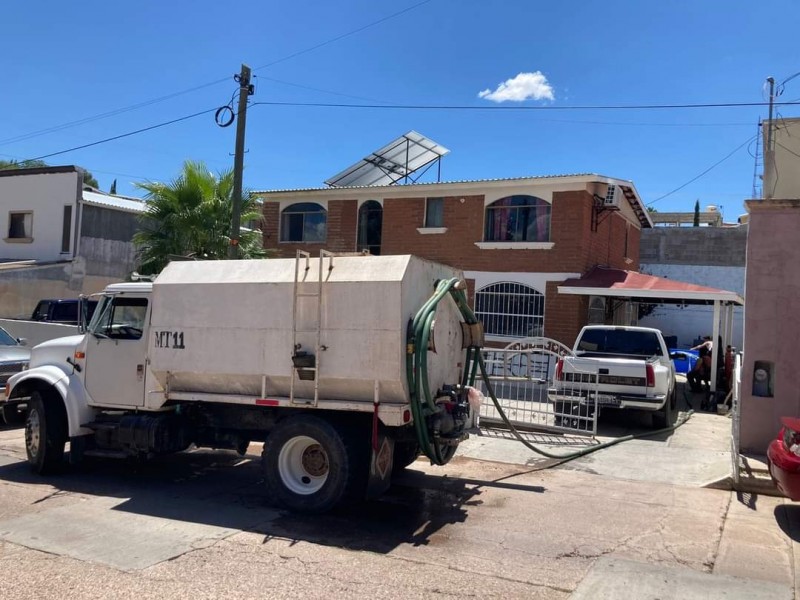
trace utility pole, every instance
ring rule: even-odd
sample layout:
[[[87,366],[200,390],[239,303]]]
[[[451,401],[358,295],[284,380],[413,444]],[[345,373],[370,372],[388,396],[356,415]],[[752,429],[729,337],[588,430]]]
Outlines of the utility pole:
[[[243,178],[243,167],[245,147],[246,114],[248,98],[254,91],[250,82],[251,76],[251,70],[248,65],[242,64],[240,74],[233,77],[240,85],[238,104],[238,109],[236,115],[237,121],[234,162],[233,201],[233,207],[231,227],[230,244],[228,254],[228,259],[236,259],[239,255],[239,247]]]
[[[766,146],[764,154],[764,181],[762,187],[762,197],[767,198],[771,198],[774,192],[775,184],[773,173],[775,167],[774,158],[775,160],[774,151],[772,146],[773,140],[773,116],[775,79],[768,76],[767,81],[770,87],[769,98],[768,120],[767,127]]]

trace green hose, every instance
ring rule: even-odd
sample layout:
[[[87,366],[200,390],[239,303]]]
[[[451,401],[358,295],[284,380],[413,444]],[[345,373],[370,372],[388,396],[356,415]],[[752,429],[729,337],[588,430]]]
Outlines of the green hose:
[[[434,293],[417,313],[411,323],[407,341],[406,372],[410,395],[410,405],[417,439],[421,450],[433,464],[442,465],[447,463],[456,451],[454,446],[442,447],[436,438],[430,439],[426,418],[436,413],[437,408],[430,391],[427,367],[427,355],[430,336],[436,310],[440,301],[448,295],[453,299],[462,317],[467,324],[477,324],[478,320],[469,306],[465,292],[458,277],[439,281]],[[562,464],[623,442],[655,435],[675,430],[686,422],[695,411],[691,410],[673,425],[666,428],[626,436],[573,452],[563,454],[551,453],[527,441],[508,418],[495,394],[494,388],[488,375],[480,346],[472,345],[466,349],[462,386],[473,386],[479,370],[481,377],[501,419],[517,439],[532,451],[547,458],[556,459]]]

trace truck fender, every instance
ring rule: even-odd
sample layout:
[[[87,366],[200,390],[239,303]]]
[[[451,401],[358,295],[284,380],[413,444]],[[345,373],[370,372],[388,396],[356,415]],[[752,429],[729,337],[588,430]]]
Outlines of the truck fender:
[[[79,378],[70,375],[57,366],[51,365],[46,365],[31,369],[15,375],[9,380],[8,384],[11,388],[8,399],[28,397],[35,389],[50,388],[56,391],[64,404],[68,420],[68,436],[73,437],[91,434],[93,430],[80,426],[93,420],[93,411],[89,406],[85,389]]]

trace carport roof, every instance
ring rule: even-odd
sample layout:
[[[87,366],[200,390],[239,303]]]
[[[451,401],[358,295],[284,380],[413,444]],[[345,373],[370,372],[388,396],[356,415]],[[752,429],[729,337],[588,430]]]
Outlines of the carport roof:
[[[709,304],[715,301],[744,305],[744,299],[738,294],[734,292],[648,275],[633,271],[596,266],[581,278],[568,279],[558,286],[558,292],[562,294],[590,295],[625,298],[651,303],[676,304]]]

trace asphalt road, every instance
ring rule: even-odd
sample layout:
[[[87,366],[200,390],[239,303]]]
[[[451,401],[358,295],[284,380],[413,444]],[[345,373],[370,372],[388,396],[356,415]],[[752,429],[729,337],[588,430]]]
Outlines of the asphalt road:
[[[25,464],[21,430],[1,430],[0,441],[0,598],[184,598],[343,597],[424,598],[436,596],[525,598],[624,597],[626,586],[604,589],[599,582],[624,581],[624,577],[644,581],[633,598],[647,598],[647,580],[683,599],[700,586],[707,599],[723,593],[729,598],[791,598],[795,571],[793,546],[800,514],[780,499],[760,498],[740,502],[730,492],[649,481],[630,481],[572,469],[540,470],[536,467],[457,457],[448,467],[431,467],[419,460],[381,499],[318,517],[299,516],[270,507],[257,460],[260,448],[254,444],[244,459],[231,452],[196,450],[142,465],[95,460],[57,477],[44,479],[30,473]]]

